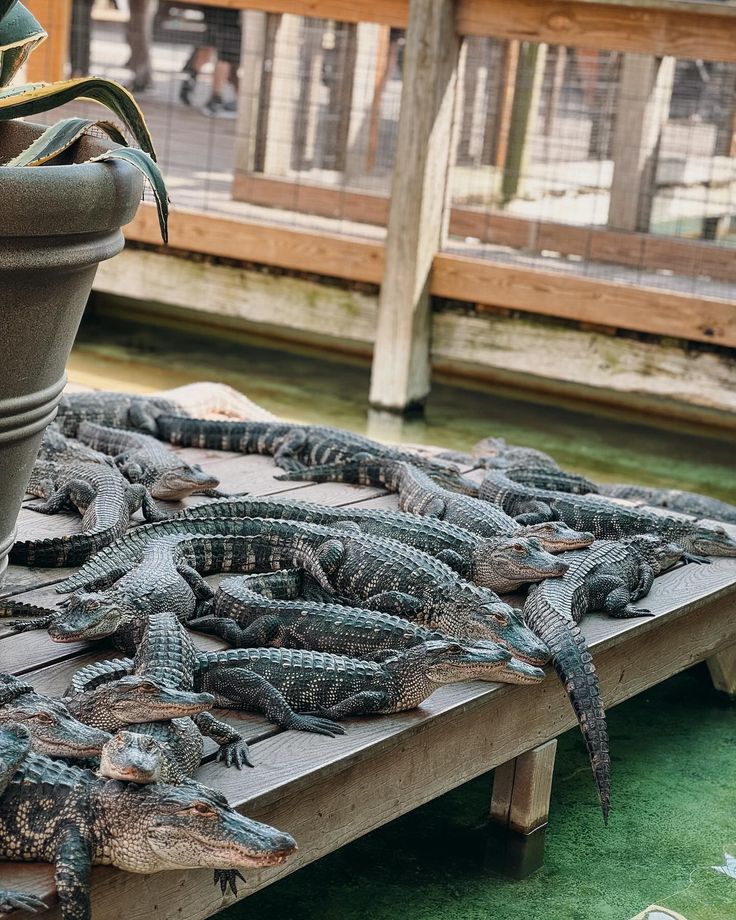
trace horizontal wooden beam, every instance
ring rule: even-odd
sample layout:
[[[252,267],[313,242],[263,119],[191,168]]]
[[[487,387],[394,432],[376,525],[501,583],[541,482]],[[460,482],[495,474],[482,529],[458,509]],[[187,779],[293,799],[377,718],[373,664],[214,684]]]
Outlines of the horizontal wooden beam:
[[[605,281],[559,272],[545,271],[443,253],[435,256],[431,290],[434,295],[489,306],[501,307],[588,323],[600,324],[657,335],[675,337],[732,347],[736,346],[736,305],[730,302],[681,294],[663,290]]]
[[[493,307],[500,307],[578,321],[727,346],[736,347],[736,305],[719,300],[529,268],[443,253],[435,256],[431,284],[432,295]],[[381,284],[383,268],[383,244],[302,230],[281,228],[214,215],[177,210],[171,220],[171,248],[350,280]],[[128,239],[155,245],[160,242],[155,207],[143,204],[135,221],[125,229]]]
[[[732,62],[736,61],[736,32],[733,28],[736,10],[732,4],[712,2],[681,2],[677,0],[569,0],[458,0],[456,21],[459,34],[503,38],[606,50],[613,50]],[[240,9],[255,9],[272,13],[284,13],[349,22],[373,22],[396,27],[405,27],[408,20],[408,0],[380,0],[368,5],[352,0],[201,0],[207,5]]]
[[[731,62],[736,61],[736,31],[734,27],[734,8],[723,3],[694,4],[653,2],[624,4],[601,2],[537,0],[461,0],[458,5],[457,28],[461,34],[493,37],[614,51],[633,52]]]
[[[733,248],[707,242],[551,222],[513,216],[475,207],[458,206],[451,209],[449,231],[451,236],[477,239],[482,242],[522,249],[527,253],[556,252],[564,256],[575,255],[589,260],[653,271],[666,270],[689,276],[707,276],[716,280],[736,282],[736,260]],[[359,191],[255,174],[236,174],[233,185],[233,198],[252,204],[385,227],[388,211],[388,195],[381,193]]]
[[[278,14],[282,13],[354,23],[371,22],[403,28],[408,20],[408,0],[377,0],[368,6],[355,0],[200,0],[196,4],[239,9],[249,9]]]
[[[380,284],[383,274],[383,245],[379,243],[304,230],[282,228],[192,211],[178,210],[172,213],[170,221],[170,248],[242,261],[258,263],[350,280]],[[145,204],[140,207],[136,219],[124,229],[127,239],[154,245],[161,243],[155,207]]]

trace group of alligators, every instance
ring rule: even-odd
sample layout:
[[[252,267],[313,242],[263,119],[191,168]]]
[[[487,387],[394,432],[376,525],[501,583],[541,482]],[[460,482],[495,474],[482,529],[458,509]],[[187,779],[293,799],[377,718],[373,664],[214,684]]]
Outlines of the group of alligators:
[[[397,712],[416,707],[442,684],[476,679],[524,683],[539,681],[550,658],[574,707],[589,751],[604,817],[608,820],[610,766],[605,716],[595,669],[578,624],[587,611],[601,610],[617,618],[646,615],[635,603],[650,590],[654,578],[677,563],[736,554],[736,543],[722,527],[610,501],[605,495],[623,496],[736,523],[736,508],[690,493],[601,486],[563,470],[546,454],[487,438],[472,455],[452,454],[429,457],[374,442],[342,430],[283,422],[213,421],[192,418],[167,399],[94,392],[63,398],[56,423],[47,430],[28,490],[42,500],[30,506],[47,514],[75,507],[83,517],[81,534],[17,542],[10,557],[15,564],[82,567],[56,587],[68,597],[55,609],[7,601],[3,611],[19,630],[45,627],[56,642],[110,639],[126,657],[95,662],[78,670],[64,699],[46,697],[20,678],[0,674],[0,859],[53,862],[62,912],[67,920],[89,918],[89,866],[108,863],[137,873],[175,867],[212,867],[222,890],[235,889],[240,868],[280,864],[296,849],[291,836],[242,817],[218,794],[195,783],[206,736],[214,740],[225,766],[249,765],[247,745],[239,733],[210,713],[211,707],[257,711],[282,728],[337,736],[346,717]],[[272,455],[287,479],[363,483],[398,493],[400,512],[219,493],[217,481],[164,443]],[[0,890],[0,912],[44,906],[29,893]],[[189,629],[216,635],[232,647],[203,653],[193,642]],[[172,513],[159,504],[195,494],[215,499]],[[522,611],[498,596],[530,586]],[[456,463],[486,470],[482,483],[461,474]],[[231,572],[215,591],[204,577]],[[148,523],[130,528],[132,515],[140,509]]]

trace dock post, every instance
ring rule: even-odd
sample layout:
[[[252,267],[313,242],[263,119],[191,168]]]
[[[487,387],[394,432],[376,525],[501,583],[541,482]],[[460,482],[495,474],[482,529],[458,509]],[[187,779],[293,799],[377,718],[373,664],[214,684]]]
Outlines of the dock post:
[[[385,249],[385,268],[379,303],[370,392],[371,406],[400,413],[420,408],[430,389],[430,310],[429,281],[433,259],[447,231],[448,176],[452,156],[457,76],[461,41],[455,29],[455,0],[411,0],[406,38],[403,89]]]
[[[547,44],[525,42],[521,44],[516,72],[513,107],[508,130],[507,146],[501,185],[501,195],[505,206],[517,196],[531,156],[531,144],[534,134],[539,110],[546,63]]]
[[[543,865],[545,831],[547,826],[557,741],[553,739],[495,768],[492,799],[490,808],[489,839],[486,854],[486,867],[494,871],[518,879],[526,877]]]
[[[707,659],[707,663],[711,679],[715,688],[724,693],[732,699],[736,701],[736,644],[723,649]]]
[[[613,139],[613,173],[610,196],[608,224],[611,229],[645,232],[649,231],[656,186],[657,163],[662,130],[668,119],[675,72],[675,57],[655,57],[644,54],[624,54],[622,60]]]
[[[241,11],[242,37],[240,66],[241,74],[239,82],[235,150],[235,184],[237,185],[238,177],[250,174],[256,169],[261,109],[262,84],[266,49],[267,23],[267,13],[254,10]]]

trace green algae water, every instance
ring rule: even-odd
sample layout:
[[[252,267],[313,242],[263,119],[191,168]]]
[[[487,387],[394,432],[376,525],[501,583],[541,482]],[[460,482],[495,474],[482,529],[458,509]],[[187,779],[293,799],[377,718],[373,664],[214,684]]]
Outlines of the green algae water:
[[[368,418],[369,367],[363,361],[329,360],[305,352],[267,347],[238,335],[228,339],[196,331],[131,322],[129,318],[108,314],[103,308],[89,312],[80,330],[70,366],[74,380],[107,389],[166,388],[198,380],[216,380],[233,386],[277,415],[301,421],[339,426],[385,440],[437,445],[463,452],[485,436],[503,437],[511,443],[538,448],[551,454],[562,466],[602,481],[623,481],[698,491],[736,503],[736,436],[697,436],[683,427],[658,427],[651,417],[620,414],[587,405],[571,407],[493,387],[469,389],[437,382],[429,398],[424,419],[407,421]]]

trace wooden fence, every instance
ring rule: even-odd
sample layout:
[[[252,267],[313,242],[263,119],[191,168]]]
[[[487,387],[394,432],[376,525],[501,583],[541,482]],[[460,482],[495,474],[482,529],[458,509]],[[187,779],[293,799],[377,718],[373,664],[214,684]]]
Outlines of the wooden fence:
[[[238,152],[232,197],[275,207],[290,207],[322,216],[336,215],[387,227],[385,241],[279,226],[215,214],[179,211],[172,215],[171,246],[180,249],[381,285],[371,395],[373,405],[400,410],[423,399],[429,387],[430,295],[665,336],[736,347],[736,305],[724,299],[486,260],[446,251],[448,232],[538,253],[546,249],[593,260],[734,282],[736,263],[729,247],[705,242],[659,237],[636,231],[637,214],[623,215],[621,224],[600,229],[529,220],[470,207],[449,207],[448,179],[456,140],[455,101],[464,36],[494,37],[522,43],[543,43],[623,52],[630,65],[627,78],[654,95],[669,55],[736,63],[736,3],[671,0],[565,0],[376,0],[371,5],[351,0],[197,0],[202,4],[246,10],[246,36],[264,29],[268,17],[289,14],[354,23],[372,22],[406,29],[403,88],[391,195],[332,189],[263,175],[249,168],[247,151]],[[626,114],[621,134],[641,146],[640,162],[623,177],[630,198],[632,181],[643,197],[652,178],[645,119],[651,118],[651,105]],[[158,236],[151,206],[144,206],[126,233],[131,240],[155,244]],[[251,86],[239,109],[239,144],[251,145],[255,114]]]

